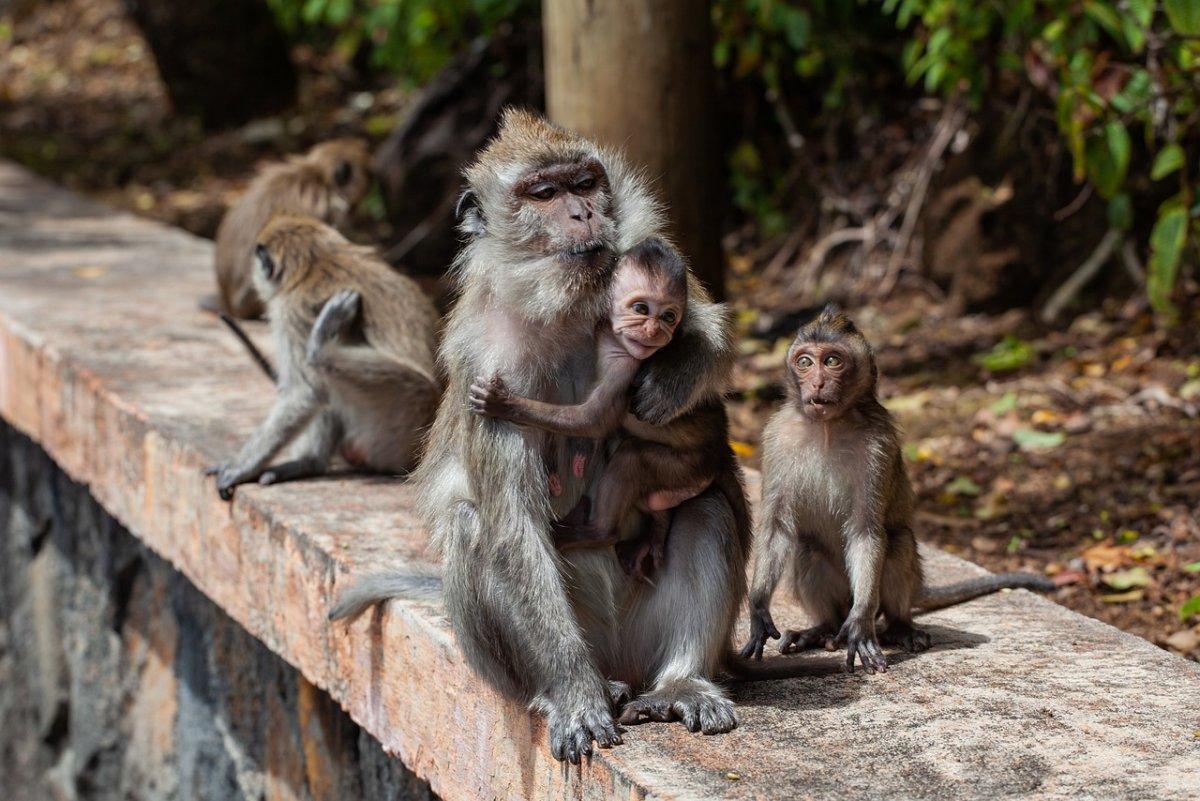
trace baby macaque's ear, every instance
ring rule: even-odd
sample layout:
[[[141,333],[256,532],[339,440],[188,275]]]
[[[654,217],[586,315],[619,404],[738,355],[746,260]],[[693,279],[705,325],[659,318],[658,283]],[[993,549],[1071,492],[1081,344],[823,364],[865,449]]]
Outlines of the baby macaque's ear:
[[[459,225],[460,230],[471,236],[481,236],[487,231],[480,202],[474,190],[466,188],[457,200],[454,211],[455,220]]]

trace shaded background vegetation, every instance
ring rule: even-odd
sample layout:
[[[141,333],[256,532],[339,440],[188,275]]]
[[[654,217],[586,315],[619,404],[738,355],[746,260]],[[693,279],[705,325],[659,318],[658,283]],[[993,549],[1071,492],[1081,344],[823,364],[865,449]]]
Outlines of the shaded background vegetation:
[[[720,130],[730,203],[724,227],[725,283],[742,338],[731,406],[738,452],[754,465],[762,422],[779,401],[784,351],[797,322],[812,305],[833,298],[850,306],[879,349],[888,404],[907,428],[906,456],[919,493],[922,536],[990,567],[1041,569],[1061,583],[1058,600],[1196,658],[1200,653],[1200,299],[1197,286],[1200,149],[1200,4],[1190,0],[813,0],[718,0],[711,5],[719,99],[711,120]],[[240,120],[215,120],[180,103],[142,28],[118,0],[17,3],[0,16],[0,153],[107,201],[209,236],[259,160],[293,152],[333,134],[359,133],[377,143],[384,180],[354,222],[354,238],[382,243],[398,265],[436,283],[454,245],[445,204],[458,187],[457,171],[503,102],[542,104],[541,6],[529,0],[270,0],[265,4],[297,79],[287,103]]]

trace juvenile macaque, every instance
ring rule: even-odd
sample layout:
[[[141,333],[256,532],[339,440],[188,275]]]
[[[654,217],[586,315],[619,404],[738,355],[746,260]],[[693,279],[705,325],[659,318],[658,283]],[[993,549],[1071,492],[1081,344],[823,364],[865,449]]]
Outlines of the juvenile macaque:
[[[596,357],[598,380],[585,401],[577,405],[561,405],[524,398],[510,391],[500,375],[474,380],[468,395],[474,413],[535,427],[563,436],[598,439],[613,435],[624,423],[628,434],[609,459],[596,490],[592,522],[585,520],[588,507],[585,497],[576,511],[555,526],[555,544],[562,549],[617,544],[621,523],[634,506],[650,514],[652,521],[648,534],[623,542],[617,553],[626,572],[643,579],[663,568],[671,507],[702,492],[710,484],[728,452],[724,427],[716,419],[721,410],[709,403],[662,426],[645,425],[628,413],[630,387],[643,362],[669,343],[686,312],[688,286],[686,264],[673,246],[654,236],[621,255],[612,281],[610,314],[598,327]]]
[[[291,157],[285,162],[266,166],[224,216],[216,234],[215,267],[219,298],[202,300],[202,305],[216,304],[218,310],[242,319],[257,318],[263,314],[266,305],[256,290],[253,278],[254,248],[261,230],[275,215],[284,213],[314,217],[335,226],[342,225],[349,211],[362,200],[370,187],[371,165],[367,143],[363,140],[348,138],[328,141],[317,145],[305,155]]]
[[[277,399],[268,417],[234,458],[214,470],[221,498],[230,499],[236,485],[256,480],[264,484],[324,474],[335,452],[353,466],[381,472],[406,472],[414,466],[421,434],[432,419],[440,393],[435,361],[437,313],[413,280],[395,272],[368,249],[351,244],[334,229],[314,218],[285,215],[274,218],[263,230],[254,249],[256,263],[254,278],[258,291],[267,302],[278,363]],[[268,468],[270,460],[291,443],[295,458]]]
[[[762,502],[755,541],[754,572],[750,594],[751,634],[740,655],[760,659],[766,639],[781,637],[770,616],[770,599],[785,569],[791,567],[795,594],[817,625],[804,631],[787,630],[779,646],[784,653],[817,646],[847,646],[846,664],[852,671],[857,657],[869,674],[888,669],[881,645],[921,652],[932,644],[928,633],[912,626],[913,610],[942,608],[1006,588],[1053,589],[1053,583],[1041,576],[1017,573],[995,575],[940,588],[926,588],[912,525],[914,497],[903,463],[896,424],[876,396],[877,370],[871,346],[850,320],[830,305],[801,328],[789,351],[787,362],[788,402],[769,422],[763,437]],[[877,634],[875,621],[881,613],[886,627]]]

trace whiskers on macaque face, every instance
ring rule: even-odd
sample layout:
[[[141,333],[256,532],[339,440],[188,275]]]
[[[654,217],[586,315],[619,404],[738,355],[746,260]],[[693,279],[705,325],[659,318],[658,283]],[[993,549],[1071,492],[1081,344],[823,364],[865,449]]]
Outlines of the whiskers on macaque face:
[[[624,349],[635,359],[644,360],[669,343],[685,313],[687,296],[686,269],[676,251],[659,240],[648,240],[622,256],[615,273],[612,288],[613,305],[610,314],[613,333]]]

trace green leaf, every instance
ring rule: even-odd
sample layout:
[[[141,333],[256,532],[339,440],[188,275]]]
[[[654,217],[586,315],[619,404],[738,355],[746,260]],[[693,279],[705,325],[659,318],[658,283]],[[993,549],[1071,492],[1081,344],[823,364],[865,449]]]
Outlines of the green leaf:
[[[1013,441],[1024,450],[1047,450],[1055,448],[1065,443],[1065,435],[1060,432],[1044,432],[1032,429],[1023,428],[1013,431]]]
[[[1018,369],[1030,363],[1034,356],[1033,346],[1012,335],[1008,335],[998,343],[988,352],[974,356],[973,360],[991,372],[1005,372]]]
[[[1178,33],[1185,36],[1200,36],[1200,3],[1195,0],[1164,0],[1164,8],[1171,27]]]
[[[1143,27],[1147,27],[1152,19],[1154,10],[1154,0],[1127,0],[1127,5],[1139,25]]]
[[[1128,168],[1131,148],[1129,134],[1122,123],[1114,121],[1107,124],[1101,136],[1094,136],[1087,141],[1085,152],[1085,163],[1088,176],[1102,197],[1109,200],[1115,195],[1124,179]]]
[[[1182,568],[1185,572],[1194,573],[1200,573],[1200,560],[1186,565]]]
[[[1170,298],[1175,285],[1181,253],[1186,240],[1188,216],[1186,210],[1177,203],[1169,201],[1160,208],[1159,215],[1150,236],[1151,253],[1147,268],[1147,296],[1155,311],[1173,321],[1177,312]]]
[[[1178,170],[1183,166],[1185,159],[1183,148],[1178,143],[1171,143],[1162,149],[1155,158],[1151,171],[1152,180],[1158,180]]]
[[[977,497],[981,492],[981,488],[969,478],[965,476],[959,476],[945,486],[945,491],[960,496]]]
[[[1094,0],[1084,3],[1084,10],[1086,15],[1120,41],[1122,37],[1121,22],[1115,11],[1106,4]]]
[[[1190,617],[1196,615],[1200,615],[1200,594],[1194,597],[1182,604],[1179,610],[1179,618],[1185,621]]]
[[[1113,197],[1108,206],[1108,220],[1110,228],[1120,231],[1124,231],[1130,228],[1132,221],[1132,213],[1130,197],[1127,193],[1120,193]]]
[[[1017,402],[1017,394],[1012,391],[1008,391],[999,399],[991,404],[988,408],[994,414],[998,416],[1006,414],[1016,408]]]
[[[1151,582],[1150,576],[1146,568],[1138,566],[1127,570],[1119,571],[1103,576],[1101,580],[1114,590],[1122,591],[1137,587],[1145,587]]]

